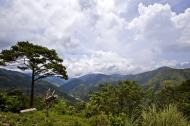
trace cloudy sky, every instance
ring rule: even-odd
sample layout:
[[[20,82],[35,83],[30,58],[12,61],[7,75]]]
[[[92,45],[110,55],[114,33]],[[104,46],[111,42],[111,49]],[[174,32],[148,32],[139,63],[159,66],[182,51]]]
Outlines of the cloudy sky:
[[[184,66],[188,66],[190,59],[190,0],[0,0],[0,50],[8,48],[18,41],[23,41],[27,40],[31,42],[45,46],[49,48],[56,49],[59,54],[64,60],[69,76],[75,76],[97,72],[109,74],[132,74],[154,69],[163,66],[170,66],[175,67]]]

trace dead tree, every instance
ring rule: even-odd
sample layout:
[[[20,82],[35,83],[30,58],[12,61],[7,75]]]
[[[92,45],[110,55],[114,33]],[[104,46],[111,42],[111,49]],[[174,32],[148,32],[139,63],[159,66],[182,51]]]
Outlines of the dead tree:
[[[54,94],[55,92],[55,91],[54,89],[52,93],[50,89],[51,88],[49,88],[46,93],[46,95],[44,99],[45,107],[46,110],[45,115],[46,119],[49,115],[48,111],[54,100],[55,101],[56,100],[58,96]]]

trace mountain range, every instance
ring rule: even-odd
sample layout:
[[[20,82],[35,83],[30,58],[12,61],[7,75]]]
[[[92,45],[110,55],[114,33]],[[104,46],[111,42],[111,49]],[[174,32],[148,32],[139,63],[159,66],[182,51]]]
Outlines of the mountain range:
[[[46,90],[49,88],[54,89],[55,89],[58,94],[62,95],[65,99],[75,101],[73,97],[84,100],[88,99],[88,94],[96,90],[100,84],[107,83],[116,83],[121,80],[131,80],[136,81],[139,85],[144,86],[149,85],[153,85],[157,88],[158,88],[163,84],[169,82],[176,85],[181,83],[186,80],[190,80],[190,68],[182,69],[178,69],[167,67],[162,67],[155,70],[133,75],[124,75],[114,74],[110,75],[102,74],[89,74],[75,78],[72,78],[68,80],[64,80],[59,78],[51,77],[47,78],[36,83],[35,94],[40,95],[44,95]],[[0,89],[4,89],[15,88],[23,90],[28,96],[29,94],[31,78],[29,75],[22,73],[14,71],[12,71],[4,69],[0,69]]]
[[[99,85],[107,82],[110,83],[115,83],[119,81],[120,80],[131,80],[136,81],[139,85],[143,86],[152,85],[157,89],[163,84],[169,82],[176,85],[177,84],[179,84],[186,80],[189,80],[190,78],[190,68],[184,69],[178,69],[167,67],[162,67],[155,70],[150,71],[138,74],[132,75],[123,75],[115,74],[111,75],[99,74],[88,74],[77,78],[73,78],[66,82],[62,82],[64,83],[59,87],[59,89],[61,92],[65,92],[75,97],[82,99],[87,99],[87,97],[89,93],[94,91]]]

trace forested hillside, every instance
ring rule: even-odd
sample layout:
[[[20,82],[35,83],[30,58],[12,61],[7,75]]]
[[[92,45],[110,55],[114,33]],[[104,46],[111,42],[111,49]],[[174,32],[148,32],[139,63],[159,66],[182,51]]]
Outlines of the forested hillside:
[[[70,94],[76,97],[83,99],[87,99],[88,92],[89,93],[95,91],[100,84],[107,82],[115,83],[120,80],[133,80],[137,82],[140,85],[144,87],[149,86],[147,85],[152,85],[155,87],[155,91],[157,88],[158,90],[160,86],[169,83],[173,83],[171,84],[176,85],[183,82],[184,81],[190,79],[190,69],[176,69],[168,67],[162,67],[160,68],[155,70],[142,73],[134,75],[114,75],[94,74],[90,74],[82,76],[78,78],[75,78],[71,79],[65,83],[64,82],[62,86],[60,86],[60,91],[69,93]]]

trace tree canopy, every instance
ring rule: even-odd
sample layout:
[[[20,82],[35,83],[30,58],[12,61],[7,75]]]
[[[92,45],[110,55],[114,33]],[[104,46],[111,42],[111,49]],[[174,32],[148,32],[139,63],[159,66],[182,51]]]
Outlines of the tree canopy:
[[[18,42],[17,44],[13,46],[9,49],[3,50],[2,51],[0,54],[1,64],[6,65],[6,63],[18,63],[18,65],[17,67],[22,70],[26,70],[29,69],[34,70],[34,72],[35,80],[36,80],[50,76],[54,76],[61,77],[65,79],[67,79],[67,75],[65,66],[62,65],[63,60],[60,58],[58,56],[55,50],[49,50],[48,48],[37,45],[27,42]]]

